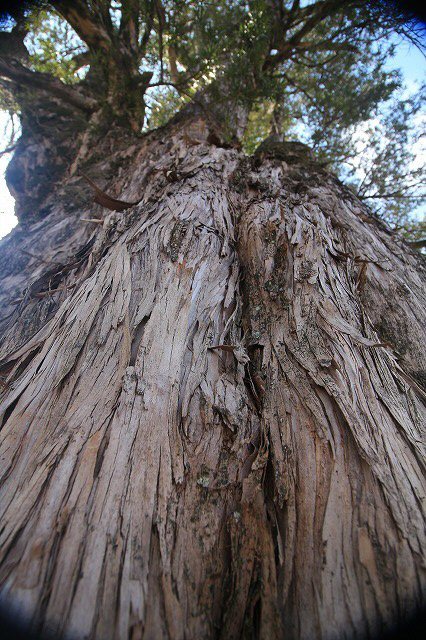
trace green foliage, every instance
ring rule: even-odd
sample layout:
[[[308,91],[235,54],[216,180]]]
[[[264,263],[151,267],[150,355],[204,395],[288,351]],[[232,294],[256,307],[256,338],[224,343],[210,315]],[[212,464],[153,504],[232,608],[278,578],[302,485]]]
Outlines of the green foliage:
[[[17,18],[18,24],[24,13],[28,32],[25,42],[30,54],[25,64],[31,69],[47,73],[94,96],[102,104],[111,106],[111,82],[122,89],[122,99],[129,102],[136,113],[138,101],[146,103],[144,130],[164,125],[183,105],[208,86],[216,88],[216,100],[238,103],[252,109],[242,146],[249,155],[271,131],[283,133],[288,139],[299,139],[311,146],[319,159],[340,175],[347,183],[394,227],[405,233],[421,233],[420,226],[410,212],[424,204],[424,193],[420,189],[425,170],[414,162],[414,150],[419,148],[415,138],[419,130],[422,96],[404,95],[400,73],[388,70],[387,63],[396,50],[389,36],[393,33],[407,34],[419,44],[421,35],[395,4],[350,0],[343,3],[328,1],[301,2],[269,0],[143,0],[126,4],[126,19],[132,18],[132,7],[138,8],[132,30],[137,33],[140,53],[133,62],[130,81],[120,81],[129,71],[126,66],[118,67],[116,75],[108,75],[119,54],[129,44],[122,40],[122,3],[118,1],[86,2],[88,25],[76,27],[82,37],[87,26],[88,38],[84,43],[60,12],[60,0],[42,3],[35,11],[26,7]],[[9,85],[5,84],[0,96],[0,105],[14,113],[19,109]],[[92,39],[98,27],[107,32],[112,48],[108,53]],[[138,70],[153,76],[148,91],[135,77]],[[91,66],[86,78],[82,70],[89,59]]]
[[[372,27],[350,43],[358,50],[347,50],[330,57],[330,53],[318,50],[286,62],[275,72],[275,86],[269,94],[276,108],[263,109],[264,101],[254,104],[244,142],[246,151],[252,154],[253,146],[273,130],[278,130],[289,139],[302,140],[312,148],[319,160],[340,176],[373,210],[384,218],[391,227],[415,240],[425,231],[425,223],[420,221],[426,200],[424,163],[420,164],[415,157],[421,157],[422,107],[424,103],[424,88],[407,98],[400,73],[386,67],[395,51],[395,45],[386,38],[377,41],[377,31]]]
[[[20,109],[15,97],[13,93],[8,86],[3,86],[2,87],[0,83],[0,110],[8,112],[11,115],[18,114]]]
[[[68,23],[57,15],[54,11],[43,10],[30,12],[26,19],[26,25],[29,31],[25,43],[30,54],[29,63],[31,68],[38,71],[48,73],[67,84],[77,83],[81,79],[77,73],[78,67],[76,56],[84,51],[86,47]]]
[[[408,242],[409,241],[418,248],[424,249],[426,245],[425,241],[426,237],[426,216],[424,213],[421,218],[412,216],[414,215],[409,211],[404,219],[400,217],[400,225],[394,227],[395,230],[400,232]]]
[[[161,88],[157,87],[155,91],[149,92],[146,99],[147,105],[147,120],[145,129],[150,130],[164,125],[181,109],[184,104],[190,100],[190,96],[182,96],[172,87]]]
[[[423,110],[425,90],[424,86],[416,95],[407,98],[396,95],[378,112],[378,117],[369,121],[362,136],[352,136],[352,158],[347,156],[343,165],[346,169],[347,180],[352,182],[359,197],[366,200],[394,228],[412,228],[415,223],[411,213],[426,204],[425,178],[425,164],[417,159],[425,155],[424,143],[424,115]]]
[[[266,137],[270,135],[275,105],[273,101],[256,102],[250,113],[249,118],[248,125],[242,142],[244,150],[247,154],[252,155],[256,149]]]

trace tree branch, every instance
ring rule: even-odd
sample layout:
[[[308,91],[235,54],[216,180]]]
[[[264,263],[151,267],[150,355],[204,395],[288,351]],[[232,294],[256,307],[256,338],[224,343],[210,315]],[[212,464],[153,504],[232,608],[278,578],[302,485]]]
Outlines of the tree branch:
[[[300,65],[303,67],[310,69],[315,69],[319,66],[324,66],[332,62],[339,56],[338,52],[334,53],[326,58],[316,62],[312,62],[305,53],[301,51],[299,56],[294,59],[294,55],[290,58],[294,63],[296,65]],[[302,61],[302,58],[308,61],[308,62]]]
[[[52,0],[52,5],[57,11],[71,26],[92,51],[110,51],[112,43],[110,35],[105,27],[89,9],[87,4],[82,0]]]
[[[322,0],[309,7],[316,10],[304,24],[288,41],[284,42],[278,53],[272,56],[268,55],[263,65],[264,70],[273,67],[289,58],[293,50],[303,45],[302,41],[304,36],[311,32],[315,27],[325,19],[344,6],[352,4],[356,4],[356,0]],[[288,24],[288,29],[292,26]]]
[[[6,154],[10,153],[16,149],[17,143],[15,143],[11,145],[0,151],[0,157],[1,157]]]
[[[91,56],[89,51],[84,51],[75,55],[72,59],[72,61],[75,65],[75,69],[78,70],[87,65],[90,65],[91,61]]]
[[[92,0],[91,3],[95,12],[99,17],[102,23],[105,27],[112,38],[114,32],[114,28],[112,22],[110,12],[110,8],[111,4],[110,0]]]
[[[122,0],[121,4],[122,8],[122,13],[119,30],[120,35],[125,44],[136,56],[138,52],[139,28],[139,4],[138,0]]]
[[[176,51],[173,45],[168,45],[168,55],[169,67],[170,75],[174,84],[178,84],[180,75],[178,70],[177,63],[177,56]]]
[[[420,249],[426,247],[426,239],[423,239],[421,240],[409,242],[408,243],[412,248],[416,248]]]
[[[31,71],[16,61],[8,61],[4,58],[0,56],[0,75],[12,81],[19,86],[19,85],[45,91],[62,99],[83,111],[92,112],[97,108],[98,104],[96,100],[88,96],[85,96],[75,89],[68,86],[63,83],[58,79],[47,74],[35,71]]]
[[[160,0],[155,0],[156,10],[158,21],[158,29],[159,47],[160,69],[160,78],[162,82],[164,78],[163,46],[163,30],[166,25],[166,16],[164,8]]]
[[[316,51],[332,51],[336,52],[343,51],[348,51],[354,53],[359,53],[359,49],[355,46],[349,43],[343,42],[336,42],[332,39],[328,39],[319,42],[311,41],[303,42],[297,45],[296,46],[297,51],[303,51],[307,50]]]
[[[421,199],[425,197],[424,195],[420,194],[404,194],[399,191],[397,192],[384,194],[362,195],[357,194],[359,198],[363,200],[370,199],[407,199],[405,200]]]
[[[146,50],[149,40],[151,32],[153,28],[155,11],[155,4],[154,0],[148,0],[147,3],[149,6],[146,23],[145,31],[141,39],[141,42],[139,46],[139,56],[142,57],[145,55]]]

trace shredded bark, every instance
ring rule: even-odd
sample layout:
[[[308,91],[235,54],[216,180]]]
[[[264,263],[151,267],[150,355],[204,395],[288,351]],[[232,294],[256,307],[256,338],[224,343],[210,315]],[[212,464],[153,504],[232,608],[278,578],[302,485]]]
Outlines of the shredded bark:
[[[267,157],[249,164],[241,152],[207,143],[189,144],[182,121],[162,133],[145,137],[129,154],[126,169],[111,182],[105,157],[94,163],[92,175],[105,175],[114,190],[127,200],[144,195],[129,211],[108,214],[99,225],[84,225],[79,218],[98,218],[96,206],[66,210],[59,190],[50,196],[50,214],[24,233],[19,230],[1,242],[0,267],[3,275],[0,364],[1,388],[0,582],[4,601],[14,603],[37,628],[68,638],[360,638],[381,631],[421,605],[424,591],[424,400],[419,392],[425,367],[424,318],[425,301],[424,268],[418,258],[371,218],[363,206],[323,170],[310,164]],[[82,184],[69,177],[69,190]]]

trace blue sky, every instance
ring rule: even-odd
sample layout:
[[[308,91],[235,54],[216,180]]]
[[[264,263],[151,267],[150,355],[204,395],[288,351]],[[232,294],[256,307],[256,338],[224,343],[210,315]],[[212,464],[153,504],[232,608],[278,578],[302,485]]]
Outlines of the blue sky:
[[[0,237],[2,237],[8,233],[16,225],[17,220],[13,213],[14,209],[14,200],[10,194],[5,182],[4,173],[10,160],[11,154],[5,154],[0,159]],[[7,138],[3,132],[8,120],[8,114],[0,111],[0,148],[2,149],[7,146]]]
[[[399,42],[396,55],[388,64],[390,68],[399,68],[402,70],[405,82],[409,91],[412,92],[421,82],[426,80],[426,60],[423,54],[414,46],[407,41],[399,39],[395,42]],[[4,173],[10,158],[10,154],[0,157],[0,237],[5,236],[17,224],[17,220],[13,213],[14,209],[14,201],[7,188],[4,178]],[[8,117],[6,113],[0,111],[0,149],[7,147],[7,138],[3,133]]]
[[[396,56],[388,62],[389,68],[399,68],[402,70],[405,81],[409,89],[412,87],[413,83],[419,83],[426,80],[426,60],[424,55],[413,45],[405,39],[398,38],[394,41],[398,43]]]

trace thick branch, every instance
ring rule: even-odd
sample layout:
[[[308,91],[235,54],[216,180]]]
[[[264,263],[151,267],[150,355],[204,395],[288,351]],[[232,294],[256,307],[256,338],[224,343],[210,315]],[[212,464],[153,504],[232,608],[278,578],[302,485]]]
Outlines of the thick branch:
[[[90,97],[82,95],[80,92],[66,85],[59,80],[47,74],[35,71],[31,71],[16,61],[8,61],[4,58],[0,56],[0,75],[11,80],[16,84],[22,86],[45,91],[62,99],[76,107],[85,111],[90,112],[94,111],[98,106],[97,101]]]
[[[109,51],[112,44],[110,35],[104,25],[90,12],[86,3],[81,0],[53,0],[52,4],[61,16],[65,19],[92,51]]]
[[[179,84],[179,73],[177,65],[177,57],[176,50],[173,45],[168,45],[168,53],[169,69],[170,75],[174,84]]]
[[[353,2],[346,0],[325,0],[312,6],[317,9],[298,31],[287,41],[283,43],[279,50],[278,54],[271,56],[270,54],[266,59],[263,66],[265,70],[275,66],[280,63],[289,58],[293,50],[303,45],[303,38],[309,33],[314,30],[317,25],[344,6],[347,6]]]
[[[76,70],[78,70],[85,66],[90,64],[92,60],[91,56],[89,51],[84,51],[75,55],[72,59],[72,61],[75,65]]]
[[[140,9],[138,0],[122,0],[121,7],[122,5],[122,15],[120,25],[120,34],[121,38],[125,44],[133,53],[137,54],[138,49],[139,29],[139,9]]]
[[[426,246],[426,239],[423,239],[421,240],[409,242],[408,243],[412,248],[416,248],[418,249],[425,248]]]
[[[114,28],[112,22],[110,12],[110,8],[111,4],[110,0],[92,0],[91,4],[94,12],[98,15],[102,23],[105,27],[108,33],[112,36],[114,32]]]
[[[162,4],[159,0],[156,0],[156,10],[158,22],[158,31],[159,47],[160,69],[160,77],[162,81],[164,78],[164,73],[163,50],[164,50],[163,43],[163,31],[166,24],[166,16],[164,8]]]
[[[139,53],[140,57],[144,57],[151,33],[153,28],[155,12],[155,4],[153,0],[148,0],[148,10],[146,22],[145,31],[141,38],[141,42],[139,46]]]

